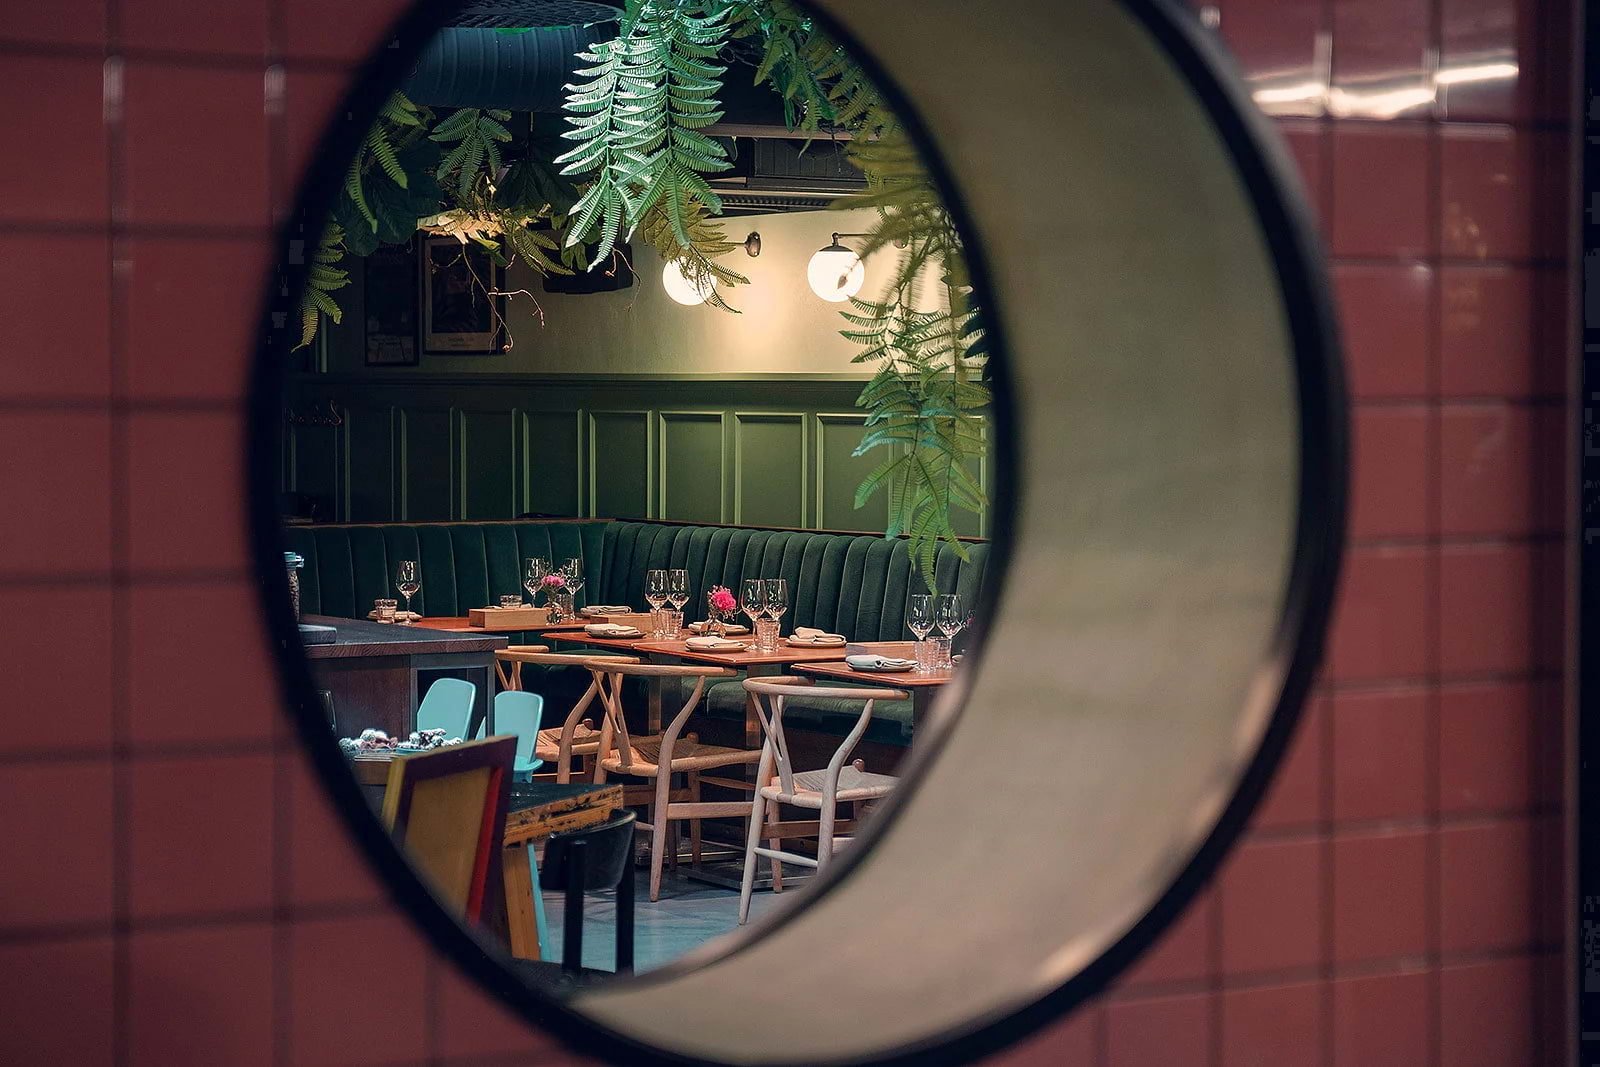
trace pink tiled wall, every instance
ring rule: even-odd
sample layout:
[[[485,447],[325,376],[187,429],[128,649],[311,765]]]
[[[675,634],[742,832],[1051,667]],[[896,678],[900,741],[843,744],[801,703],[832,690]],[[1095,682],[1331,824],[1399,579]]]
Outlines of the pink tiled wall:
[[[477,993],[420,942],[351,852],[281,721],[247,564],[237,449],[260,273],[273,255],[269,232],[352,65],[403,6],[398,0],[58,0],[10,7],[0,25],[0,87],[12,153],[0,173],[0,302],[9,331],[0,381],[0,597],[7,734],[0,765],[8,860],[0,866],[0,1032],[7,1062],[91,1064],[573,1062]],[[1327,671],[1280,782],[1218,882],[1111,994],[997,1063],[1448,1065],[1554,1062],[1560,922],[1559,546],[1564,294],[1572,279],[1564,245],[1568,0],[1224,0],[1220,28],[1259,88],[1311,85],[1281,118],[1332,250],[1357,402],[1354,543]],[[1514,78],[1459,82],[1386,118],[1371,94],[1427,90],[1434,55],[1448,68],[1515,63]]]

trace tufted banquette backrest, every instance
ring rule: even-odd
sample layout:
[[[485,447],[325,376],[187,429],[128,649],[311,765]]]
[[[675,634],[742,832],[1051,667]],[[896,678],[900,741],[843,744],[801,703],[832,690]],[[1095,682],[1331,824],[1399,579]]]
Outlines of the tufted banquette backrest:
[[[868,535],[601,520],[298,526],[285,529],[285,548],[305,556],[301,597],[305,613],[350,617],[366,615],[376,597],[394,597],[393,574],[398,560],[417,559],[424,585],[412,606],[427,616],[465,615],[468,609],[493,603],[501,593],[519,593],[522,561],[531,556],[583,559],[587,585],[578,603],[626,603],[641,608],[645,571],[656,568],[687,568],[694,593],[685,613],[691,621],[705,616],[704,596],[712,585],[725,585],[737,594],[745,577],[783,577],[789,581],[792,608],[783,618],[785,633],[800,625],[822,627],[859,641],[907,639],[904,623],[907,596],[923,587],[911,574],[906,543]],[[971,542],[965,562],[952,547],[942,546],[935,571],[940,592],[962,592],[972,604],[984,576],[989,545]]]

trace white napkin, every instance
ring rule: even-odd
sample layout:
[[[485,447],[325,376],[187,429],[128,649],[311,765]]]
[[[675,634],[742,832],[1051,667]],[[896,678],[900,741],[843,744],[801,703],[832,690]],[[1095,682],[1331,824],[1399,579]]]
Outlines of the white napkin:
[[[731,651],[742,650],[747,647],[744,643],[726,640],[713,635],[690,638],[684,643],[687,649],[703,651]]]
[[[625,614],[633,614],[633,609],[627,605],[591,605],[580,609],[579,613],[587,617]]]
[[[827,632],[817,628],[807,627],[796,627],[789,640],[791,644],[814,644],[827,645],[842,644],[846,642],[846,636]]]
[[[704,620],[687,624],[686,629],[698,634],[706,632],[710,624]],[[730,634],[744,634],[749,633],[749,628],[743,625],[730,623],[725,626],[725,633]]]
[[[893,671],[910,670],[916,667],[916,661],[912,659],[904,659],[894,658],[873,654],[859,654],[847,656],[846,661],[852,668],[860,670],[876,670]]]
[[[606,637],[634,637],[643,635],[636,627],[613,623],[595,623],[584,626],[585,632],[593,636]]]

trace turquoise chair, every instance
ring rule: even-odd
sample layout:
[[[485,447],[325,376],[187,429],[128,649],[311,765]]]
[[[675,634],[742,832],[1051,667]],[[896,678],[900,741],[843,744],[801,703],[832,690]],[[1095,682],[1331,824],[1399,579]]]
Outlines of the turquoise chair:
[[[446,738],[468,738],[468,728],[476,695],[476,685],[464,680],[452,678],[440,678],[431,685],[418,708],[416,718],[417,730],[442,729],[446,731]]]
[[[541,725],[544,703],[543,695],[517,690],[509,690],[498,693],[494,699],[495,732],[500,735],[515,734],[518,738],[513,766],[513,780],[529,780],[544,763],[536,754],[537,735]],[[543,955],[547,950],[547,922],[540,883],[540,876],[535,848],[525,848],[531,868],[536,925]]]

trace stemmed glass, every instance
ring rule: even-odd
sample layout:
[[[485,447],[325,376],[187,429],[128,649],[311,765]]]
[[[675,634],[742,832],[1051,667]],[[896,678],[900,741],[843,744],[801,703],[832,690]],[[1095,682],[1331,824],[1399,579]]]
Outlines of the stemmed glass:
[[[690,592],[688,574],[687,569],[670,569],[668,573],[668,599],[673,609],[681,612],[690,598]]]
[[[400,621],[404,624],[411,624],[411,599],[421,588],[419,567],[417,561],[406,560],[398,563],[395,580],[397,590],[406,600],[406,617]]]
[[[576,598],[583,589],[586,583],[586,578],[583,573],[581,560],[577,558],[568,558],[564,561],[561,571],[565,581],[565,593],[574,597],[573,610],[577,609]]]
[[[741,588],[741,609],[750,621],[752,635],[758,631],[760,620],[767,610],[765,586],[764,580],[757,578],[745,578]]]
[[[647,571],[645,583],[644,596],[651,609],[652,621],[652,638],[659,639],[663,632],[660,616],[660,611],[667,602],[669,594],[668,574],[666,570],[655,569]]]
[[[787,610],[789,598],[787,580],[779,578],[765,580],[765,607],[767,615],[777,623]]]
[[[523,586],[529,592],[530,603],[536,606],[544,577],[550,572],[550,563],[548,559],[537,557],[530,557],[525,559],[525,566],[523,580]]]
[[[926,641],[928,634],[935,628],[935,609],[933,596],[929,594],[913,594],[908,602],[907,626],[917,639],[917,672],[927,673],[934,669],[926,652]]]
[[[966,625],[967,615],[960,594],[947,594],[940,596],[937,608],[936,619],[937,626],[946,639],[946,649],[950,648],[956,634]],[[949,669],[954,665],[946,651],[939,666],[943,669]]]

